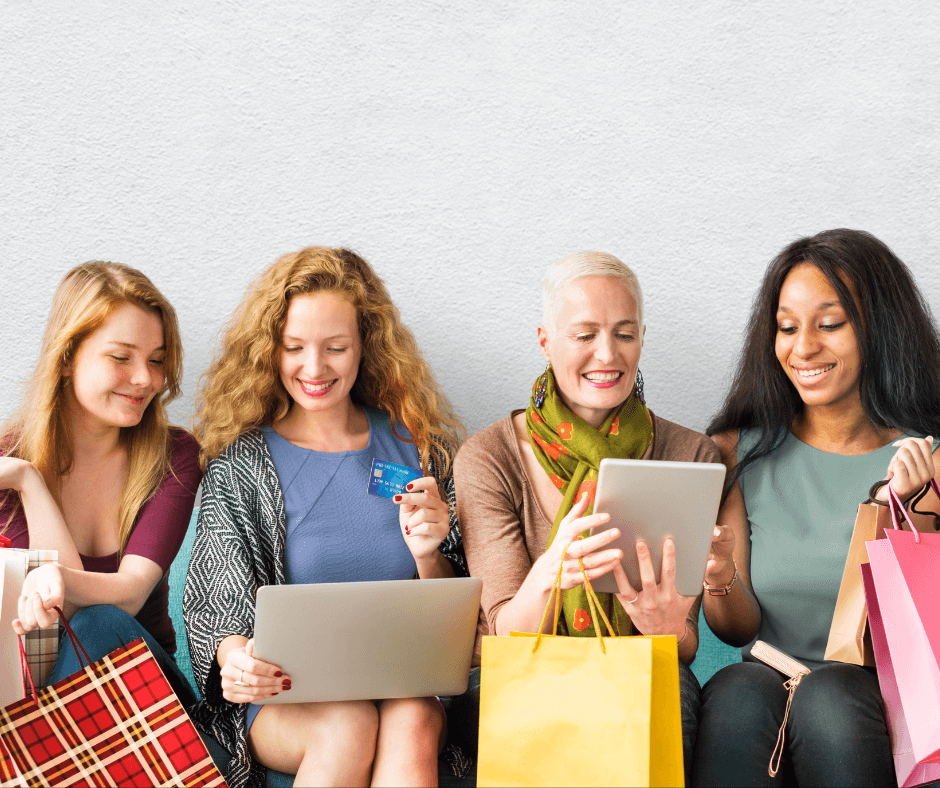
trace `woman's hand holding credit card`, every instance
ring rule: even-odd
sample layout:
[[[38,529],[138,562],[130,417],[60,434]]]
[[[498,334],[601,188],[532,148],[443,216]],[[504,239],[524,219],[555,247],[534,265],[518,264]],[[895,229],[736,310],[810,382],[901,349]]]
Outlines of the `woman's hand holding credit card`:
[[[422,470],[388,461],[373,459],[368,490],[370,494],[391,499],[397,495],[406,491],[406,485],[414,480],[422,477]]]
[[[436,556],[437,548],[446,537],[449,531],[450,512],[447,503],[441,499],[437,480],[430,476],[422,476],[421,470],[391,462],[374,459],[369,484],[369,493],[392,499],[400,508],[400,525],[405,542],[416,561]]]

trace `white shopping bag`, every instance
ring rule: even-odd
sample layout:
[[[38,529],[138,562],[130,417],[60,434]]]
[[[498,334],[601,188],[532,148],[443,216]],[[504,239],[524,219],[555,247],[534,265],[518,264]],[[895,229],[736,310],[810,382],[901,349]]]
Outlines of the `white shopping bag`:
[[[23,698],[19,649],[15,633],[12,628],[12,621],[18,617],[18,600],[26,574],[46,563],[57,563],[58,552],[54,550],[20,549],[7,547],[9,540],[0,535],[0,569],[4,573],[0,580],[0,616],[0,708],[13,701]],[[25,649],[33,680],[37,687],[45,685],[51,673],[58,656],[60,625],[56,623],[49,627],[32,630],[24,638]],[[11,692],[16,693],[11,698],[7,695]]]
[[[28,562],[28,551],[5,549],[0,549],[0,595],[0,674],[0,708],[23,698],[24,694],[18,638],[12,627],[12,621],[18,617],[18,601],[26,575]]]

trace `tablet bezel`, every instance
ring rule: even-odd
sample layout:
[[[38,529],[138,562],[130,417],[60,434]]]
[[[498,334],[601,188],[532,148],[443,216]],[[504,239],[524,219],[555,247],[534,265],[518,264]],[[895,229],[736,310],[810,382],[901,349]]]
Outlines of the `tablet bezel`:
[[[662,543],[670,535],[676,544],[676,588],[684,596],[696,596],[701,593],[709,551],[720,505],[726,470],[724,464],[604,458],[600,463],[598,483],[593,512],[611,514],[609,524],[592,529],[593,534],[617,527],[622,534],[608,546],[622,548],[624,555],[622,563],[628,579],[635,590],[642,590],[635,546],[637,539],[646,542],[651,552],[657,583],[661,581]],[[598,592],[619,592],[612,571],[591,583]]]

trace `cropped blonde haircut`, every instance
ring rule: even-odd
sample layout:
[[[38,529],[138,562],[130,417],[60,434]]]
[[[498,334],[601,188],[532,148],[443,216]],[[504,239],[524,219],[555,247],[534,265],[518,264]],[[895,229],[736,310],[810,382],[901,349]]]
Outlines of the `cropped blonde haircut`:
[[[631,293],[636,303],[640,331],[644,327],[644,308],[642,290],[636,275],[630,268],[617,258],[607,253],[588,251],[572,253],[554,264],[546,274],[543,280],[543,322],[549,333],[554,335],[566,288],[579,278],[590,276],[605,276],[619,279]]]
[[[382,280],[362,257],[349,249],[313,246],[282,256],[252,283],[227,325],[219,353],[204,377],[195,429],[201,443],[203,468],[241,434],[264,424],[271,424],[285,417],[293,401],[281,382],[279,369],[284,327],[290,302],[294,297],[319,292],[337,293],[356,308],[362,351],[358,376],[349,396],[356,404],[388,411],[394,432],[396,422],[405,425],[418,449],[425,472],[432,452],[443,476],[449,475],[451,462],[465,432],[422,354],[412,333],[404,326]]]
[[[137,426],[120,428],[120,440],[127,452],[128,466],[119,508],[119,543],[122,556],[141,506],[151,498],[170,471],[171,444],[166,404],[179,396],[183,354],[176,314],[172,306],[146,276],[134,268],[111,262],[91,261],[75,267],[66,274],[56,290],[36,366],[26,385],[20,409],[0,430],[0,446],[5,454],[29,461],[40,471],[50,492],[61,508],[60,477],[70,471],[73,460],[73,445],[66,404],[64,372],[74,359],[81,343],[96,330],[121,306],[129,304],[158,316],[162,321],[165,349],[164,364],[165,384],[150,402]]]

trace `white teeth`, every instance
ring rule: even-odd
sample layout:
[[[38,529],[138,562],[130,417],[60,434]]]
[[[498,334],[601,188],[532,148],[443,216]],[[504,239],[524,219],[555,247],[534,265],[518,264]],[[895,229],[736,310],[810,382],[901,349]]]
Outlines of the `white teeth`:
[[[307,384],[301,382],[301,386],[305,391],[312,392],[317,392],[322,391],[328,388],[333,385],[333,382],[320,384]]]
[[[834,364],[827,367],[810,370],[795,370],[800,377],[815,377],[834,368]]]
[[[588,373],[584,376],[589,380],[595,382],[611,382],[619,379],[622,375],[622,373],[614,372],[612,373]]]

